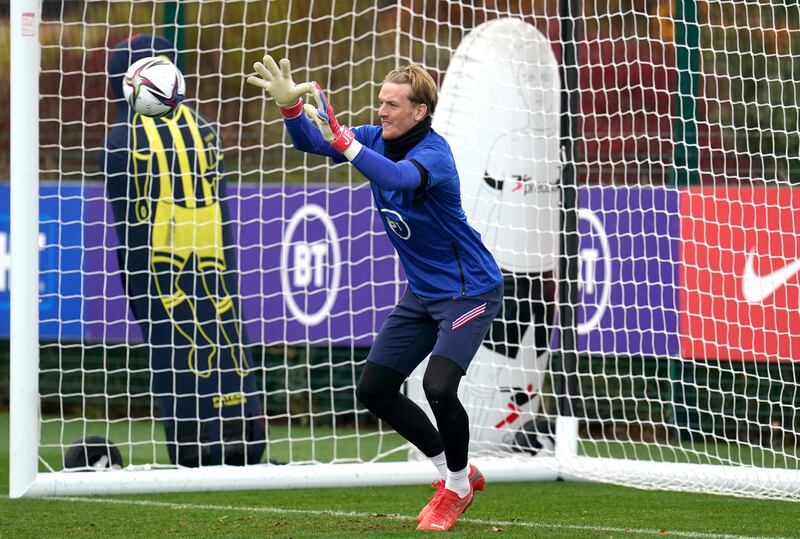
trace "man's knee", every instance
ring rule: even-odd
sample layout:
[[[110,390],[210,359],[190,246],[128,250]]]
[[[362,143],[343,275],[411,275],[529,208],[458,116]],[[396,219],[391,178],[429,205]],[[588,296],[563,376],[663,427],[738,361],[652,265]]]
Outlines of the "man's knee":
[[[391,368],[387,367],[368,361],[365,365],[358,382],[356,386],[356,396],[359,402],[372,411],[377,407],[389,402],[398,397],[400,388],[406,376]]]
[[[460,380],[464,373],[460,366],[446,358],[439,356],[433,356],[423,378],[423,390],[429,403],[448,402],[458,400],[457,393]]]
[[[363,377],[359,379],[356,388],[356,397],[358,401],[368,409],[373,412],[383,406],[388,402],[397,397],[398,391],[392,387],[382,385],[375,380],[367,380]]]
[[[453,399],[457,399],[457,386],[454,386],[447,381],[431,376],[425,376],[423,380],[423,388],[427,401],[432,404],[434,403],[445,402]]]
[[[360,403],[369,409],[373,408],[379,399],[380,395],[373,385],[365,383],[362,377],[357,384],[356,389],[356,397]]]

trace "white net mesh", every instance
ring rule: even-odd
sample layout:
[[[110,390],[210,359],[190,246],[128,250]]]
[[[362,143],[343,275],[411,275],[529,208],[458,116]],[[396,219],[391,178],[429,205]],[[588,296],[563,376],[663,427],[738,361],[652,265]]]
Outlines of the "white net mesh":
[[[368,461],[397,452],[401,442],[356,406],[353,389],[369,343],[397,297],[399,283],[395,259],[370,206],[369,189],[345,167],[331,169],[323,159],[305,156],[291,148],[275,106],[243,80],[266,50],[294,61],[296,81],[315,79],[328,88],[344,119],[371,123],[377,75],[393,66],[394,39],[374,29],[393,26],[396,9],[367,2],[344,6],[282,2],[112,3],[104,6],[79,3],[45,7],[42,28],[42,221],[45,232],[41,333],[42,458],[49,469],[62,469],[62,454],[81,437],[101,436],[119,448],[125,467],[272,462],[308,463]],[[136,57],[173,53],[187,80],[186,112],[174,122],[127,117],[127,105],[118,99],[119,73]],[[355,50],[369,50],[368,61],[352,59]],[[207,156],[206,173],[198,173],[202,156]],[[210,164],[220,149],[224,156],[219,165]]]
[[[462,385],[461,393],[471,417],[474,457],[512,459],[561,470],[566,475],[640,486],[796,499],[797,454],[798,260],[798,84],[793,80],[800,16],[797,6],[727,1],[584,2],[576,17],[579,103],[572,163],[561,162],[562,48],[559,2],[444,2],[42,2],[40,95],[41,259],[40,459],[43,471],[63,470],[65,454],[85,464],[89,449],[128,468],[267,463],[361,463],[408,458],[404,441],[359,406],[353,391],[369,345],[401,292],[404,278],[373,209],[365,179],[351,169],[293,150],[275,105],[243,81],[264,52],[292,60],[295,80],[316,80],[325,88],[342,124],[375,123],[375,99],[385,72],[408,61],[424,65],[440,84],[441,98],[433,126],[448,138],[459,166],[465,210],[505,272],[505,305]],[[165,146],[163,157],[178,186],[166,200],[156,181],[138,186],[127,170],[115,170],[107,142],[114,131],[120,149],[130,148],[134,128],[110,98],[107,70],[114,47],[141,34],[162,36],[174,46],[187,83],[187,105],[205,117],[193,128],[157,120],[136,139],[150,145],[186,136],[182,151]],[[557,312],[561,179],[567,165],[573,166],[578,190],[579,275],[576,410],[580,428],[577,460],[553,460],[561,351]],[[222,150],[225,176],[185,181],[179,172]],[[425,405],[417,375],[408,390]],[[70,453],[74,441],[91,436],[96,438]],[[147,207],[146,218],[138,219],[136,200]]]

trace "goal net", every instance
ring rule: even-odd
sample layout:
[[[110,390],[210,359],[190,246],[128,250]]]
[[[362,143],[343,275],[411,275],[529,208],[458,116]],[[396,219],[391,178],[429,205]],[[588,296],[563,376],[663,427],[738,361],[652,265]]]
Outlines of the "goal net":
[[[487,2],[353,1],[58,2],[14,1],[7,24],[11,35],[10,131],[0,164],[10,181],[3,198],[0,238],[13,259],[0,328],[10,340],[11,496],[419,483],[434,479],[434,466],[358,403],[354,391],[370,345],[404,289],[404,277],[364,179],[354,168],[293,150],[275,103],[244,81],[265,52],[292,61],[294,81],[318,80],[344,125],[375,124],[377,94],[387,71],[412,61],[425,67],[441,87],[433,127],[449,141],[460,172],[463,208],[504,271],[504,304],[459,389],[470,417],[471,457],[492,481],[549,479],[596,480],[640,487],[787,499],[799,496],[797,359],[800,355],[800,242],[797,84],[792,77],[800,18],[797,6],[727,1],[582,2],[549,0]],[[173,118],[141,121],[120,98],[121,73],[139,56],[170,57],[185,75],[188,96]],[[421,380],[422,364],[403,389],[427,411]]]

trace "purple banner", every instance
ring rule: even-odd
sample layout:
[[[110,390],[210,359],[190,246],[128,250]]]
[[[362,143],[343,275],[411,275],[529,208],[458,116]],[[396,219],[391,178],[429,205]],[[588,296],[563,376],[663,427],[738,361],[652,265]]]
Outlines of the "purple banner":
[[[405,280],[372,203],[369,187],[243,187],[229,191],[233,239],[239,273],[239,290],[248,342],[270,345],[295,344],[368,346],[394,305]],[[580,294],[578,349],[582,353],[679,356],[677,286],[680,249],[679,191],[666,189],[597,187],[579,190]],[[84,195],[84,328],[87,341],[140,343],[143,337],[128,307],[114,250],[118,246],[111,213],[102,188],[87,188]]]
[[[269,186],[262,188],[247,186],[228,190],[232,233],[239,275],[239,290],[248,342],[268,345],[293,344],[368,346],[396,302],[404,277],[395,263],[394,251],[371,204],[371,193],[367,186],[352,188],[344,186],[322,187]],[[84,268],[86,272],[85,293],[85,334],[88,339],[105,342],[141,342],[142,336],[129,309],[114,251],[118,245],[111,214],[102,189],[87,189]]]
[[[578,337],[578,350],[582,353],[646,355],[651,356],[679,356],[678,272],[680,261],[680,232],[679,191],[670,189],[597,187],[579,189],[579,230],[580,243]]]

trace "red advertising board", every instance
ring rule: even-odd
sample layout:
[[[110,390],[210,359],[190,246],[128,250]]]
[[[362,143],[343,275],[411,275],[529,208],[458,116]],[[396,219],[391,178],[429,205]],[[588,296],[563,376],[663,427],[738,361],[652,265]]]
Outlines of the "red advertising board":
[[[682,266],[680,280],[681,306],[681,349],[683,357],[699,359],[723,359],[769,361],[788,361],[800,359],[800,189],[785,188],[700,187],[685,190],[681,196]]]

